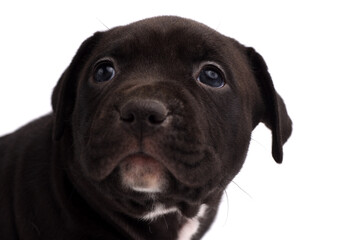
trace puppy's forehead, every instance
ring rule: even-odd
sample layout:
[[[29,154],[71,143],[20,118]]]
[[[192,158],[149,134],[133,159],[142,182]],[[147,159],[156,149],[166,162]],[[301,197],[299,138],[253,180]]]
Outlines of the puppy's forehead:
[[[104,34],[103,41],[107,43],[103,45],[105,50],[115,52],[121,55],[132,55],[139,53],[154,55],[158,52],[178,55],[179,54],[190,56],[196,56],[200,58],[205,58],[205,55],[222,55],[222,52],[226,47],[227,38],[214,30],[205,25],[192,20],[176,17],[157,17],[139,21],[128,25],[114,28]]]
[[[112,31],[116,33],[123,37],[137,37],[148,36],[152,34],[157,34],[160,36],[170,36],[175,35],[180,33],[187,37],[192,36],[196,37],[205,36],[209,38],[209,39],[219,37],[222,35],[217,32],[204,24],[192,20],[178,17],[169,17],[159,17],[151,18],[132,23],[128,25],[115,28]]]

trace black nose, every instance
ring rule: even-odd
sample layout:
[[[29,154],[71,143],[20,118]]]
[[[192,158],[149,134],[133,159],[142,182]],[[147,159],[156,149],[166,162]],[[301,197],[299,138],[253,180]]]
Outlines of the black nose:
[[[120,112],[120,120],[128,126],[130,126],[133,131],[140,132],[138,131],[147,132],[150,130],[154,129],[157,127],[163,125],[163,124],[167,118],[168,111],[165,105],[159,101],[155,100],[143,100],[137,99],[135,100],[131,100],[127,102],[121,107]]]

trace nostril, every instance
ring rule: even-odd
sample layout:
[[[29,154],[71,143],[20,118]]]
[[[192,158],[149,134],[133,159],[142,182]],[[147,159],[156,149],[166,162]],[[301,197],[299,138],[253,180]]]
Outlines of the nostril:
[[[135,117],[134,114],[130,113],[126,114],[127,115],[123,114],[120,116],[120,117],[122,121],[126,122],[131,123],[135,121]]]
[[[154,115],[150,115],[148,118],[148,122],[151,124],[155,125],[163,123],[166,118],[166,115],[156,114],[152,114]]]

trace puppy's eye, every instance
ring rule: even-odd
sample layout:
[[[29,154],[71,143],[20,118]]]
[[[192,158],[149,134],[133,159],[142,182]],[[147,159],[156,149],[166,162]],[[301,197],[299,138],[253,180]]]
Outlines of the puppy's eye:
[[[206,85],[211,86],[209,87],[219,88],[223,87],[225,85],[225,81],[224,80],[223,75],[220,70],[216,67],[211,65],[206,65],[208,66],[203,67],[197,79],[197,80]]]
[[[103,82],[111,80],[115,75],[115,70],[111,62],[107,61],[103,61],[105,62],[101,62],[96,66],[94,74],[94,80],[97,82]]]

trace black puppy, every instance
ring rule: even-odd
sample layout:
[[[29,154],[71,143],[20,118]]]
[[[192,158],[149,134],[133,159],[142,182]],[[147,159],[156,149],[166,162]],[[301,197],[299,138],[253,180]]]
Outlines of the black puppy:
[[[160,17],[148,19],[95,34],[84,42],[55,87],[52,98],[53,113],[36,120],[11,134],[0,138],[0,240],[59,239],[73,240],[166,239],[200,239],[210,226],[216,214],[224,189],[242,167],[248,148],[252,131],[260,121],[271,129],[273,138],[272,154],[277,163],[281,163],[283,145],[290,135],[292,127],[283,101],[275,90],[266,65],[261,56],[252,48],[248,48],[197,22],[175,17]]]

